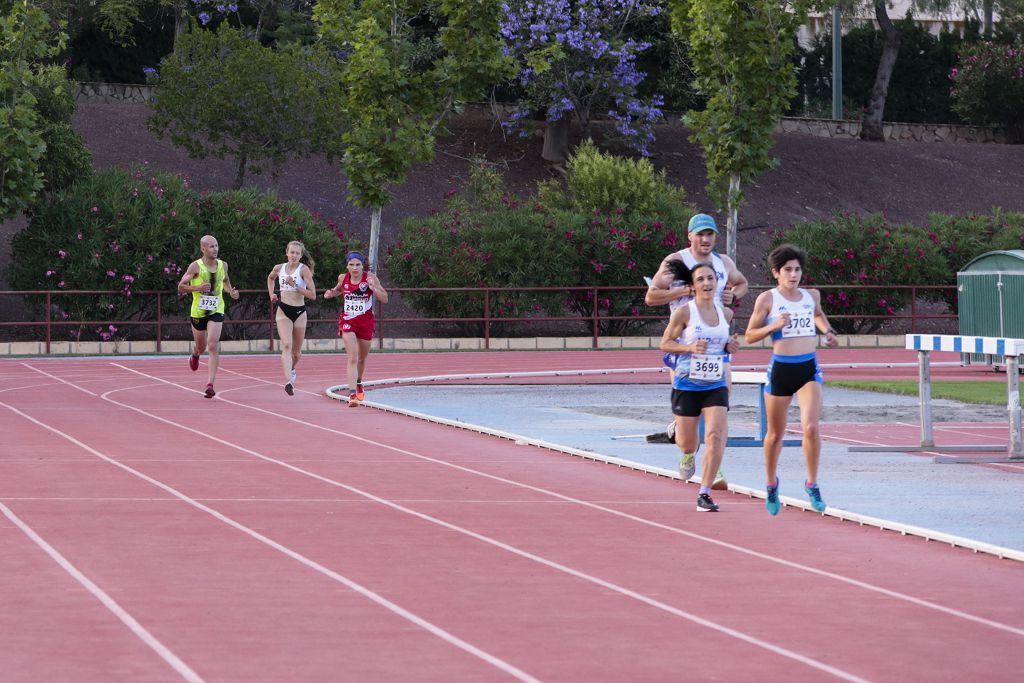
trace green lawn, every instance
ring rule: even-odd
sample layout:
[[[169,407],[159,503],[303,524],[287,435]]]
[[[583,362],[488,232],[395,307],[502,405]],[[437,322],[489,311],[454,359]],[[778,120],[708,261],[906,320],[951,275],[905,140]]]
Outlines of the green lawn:
[[[1007,388],[1005,382],[973,381],[932,381],[932,397],[956,400],[960,402],[999,405],[1007,405]],[[918,382],[914,380],[901,380],[899,381],[831,381],[826,384],[830,386],[853,389],[918,396]]]

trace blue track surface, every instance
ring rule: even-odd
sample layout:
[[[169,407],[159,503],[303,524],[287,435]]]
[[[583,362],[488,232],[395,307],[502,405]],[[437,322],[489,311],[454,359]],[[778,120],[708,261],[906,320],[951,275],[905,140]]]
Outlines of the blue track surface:
[[[508,432],[674,471],[680,455],[673,444],[647,444],[643,438],[612,438],[652,433],[664,428],[671,419],[667,385],[592,385],[468,386],[435,385],[379,388],[371,393],[372,402]],[[1024,475],[976,465],[939,465],[928,456],[893,453],[848,453],[846,444],[824,442],[819,480],[827,504],[857,513],[952,534],[1016,550],[1024,550],[1024,515],[1020,514],[1024,497]],[[759,489],[764,486],[763,459],[761,448],[731,447],[726,452],[723,468],[730,482]],[[738,386],[733,390],[730,435],[756,435],[756,387]],[[914,398],[826,388],[826,420],[830,404],[895,406],[907,411],[917,404]],[[779,468],[782,495],[803,498],[803,457],[799,447],[786,447]],[[696,495],[696,487],[680,488],[680,496]],[[799,511],[783,508],[779,520]],[[795,406],[790,418],[792,426],[799,424]],[[729,503],[729,496],[719,496],[724,509]]]

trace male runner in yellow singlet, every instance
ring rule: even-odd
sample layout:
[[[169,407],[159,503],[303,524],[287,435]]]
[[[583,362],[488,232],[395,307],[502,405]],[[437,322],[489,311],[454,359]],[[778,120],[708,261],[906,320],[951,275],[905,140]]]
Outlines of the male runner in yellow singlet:
[[[193,294],[190,314],[194,345],[189,361],[191,370],[198,370],[200,355],[208,349],[208,383],[205,390],[205,398],[214,398],[214,383],[219,361],[219,344],[225,309],[224,292],[236,300],[240,297],[238,291],[233,287],[228,276],[228,264],[218,258],[219,246],[216,238],[211,235],[205,235],[200,239],[201,258],[191,263],[180,280],[178,287],[179,292]]]

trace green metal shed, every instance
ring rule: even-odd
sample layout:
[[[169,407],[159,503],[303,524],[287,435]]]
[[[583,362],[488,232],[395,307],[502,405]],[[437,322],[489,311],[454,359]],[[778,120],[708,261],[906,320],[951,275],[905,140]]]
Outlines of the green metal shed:
[[[959,335],[1019,338],[1024,338],[1024,250],[990,251],[977,257],[965,265],[957,275],[959,319]],[[977,354],[965,354],[965,361],[993,364],[992,356]]]

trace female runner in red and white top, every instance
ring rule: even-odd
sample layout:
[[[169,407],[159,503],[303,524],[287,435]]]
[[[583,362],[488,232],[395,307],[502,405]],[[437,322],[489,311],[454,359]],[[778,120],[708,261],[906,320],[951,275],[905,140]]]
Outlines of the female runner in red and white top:
[[[362,383],[367,357],[370,351],[375,324],[373,310],[375,299],[383,304],[388,302],[388,294],[375,274],[366,269],[365,257],[354,250],[346,256],[347,272],[338,276],[338,285],[324,292],[325,300],[343,295],[343,304],[339,319],[339,333],[346,348],[348,386],[351,391],[348,403],[349,407],[356,407],[365,397]]]

